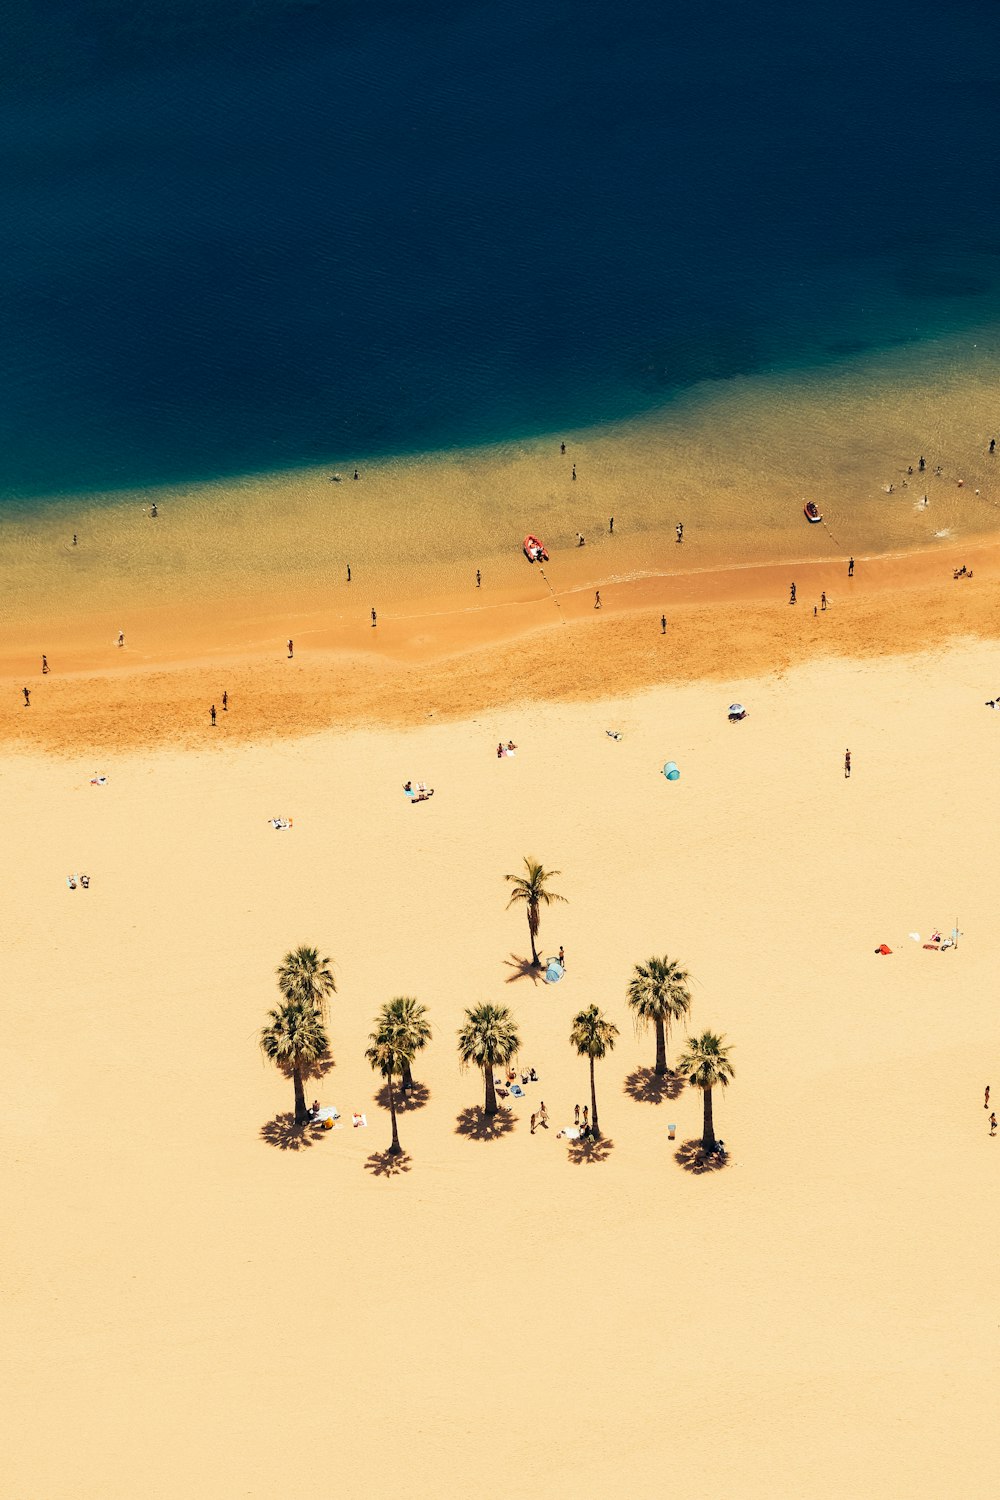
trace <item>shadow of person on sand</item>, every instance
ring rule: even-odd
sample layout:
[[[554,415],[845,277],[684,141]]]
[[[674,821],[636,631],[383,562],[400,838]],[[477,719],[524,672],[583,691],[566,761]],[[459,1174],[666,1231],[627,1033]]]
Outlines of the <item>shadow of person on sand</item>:
[[[508,1135],[515,1127],[518,1118],[509,1110],[501,1109],[493,1116],[486,1115],[482,1107],[470,1106],[459,1114],[456,1121],[456,1133],[477,1141],[493,1141]]]
[[[326,1132],[322,1126],[307,1122],[301,1125],[295,1123],[294,1114],[290,1112],[278,1115],[260,1128],[259,1137],[267,1144],[281,1150],[297,1151],[307,1149],[316,1143]]]
[[[405,1152],[399,1155],[393,1155],[387,1150],[371,1153],[364,1163],[365,1170],[375,1176],[389,1178],[410,1172],[412,1164],[412,1158]]]
[[[675,1153],[675,1160],[688,1172],[698,1175],[717,1172],[729,1165],[729,1156],[722,1157],[715,1153],[707,1153],[702,1149],[701,1138],[684,1141]]]
[[[505,965],[514,971],[506,978],[505,983],[512,983],[523,978],[530,978],[536,986],[542,980],[543,972],[542,968],[534,964],[530,958],[523,958],[511,952],[508,959],[504,961]]]
[[[642,1067],[637,1069],[626,1078],[623,1085],[623,1091],[636,1102],[658,1104],[665,1099],[676,1100],[684,1090],[684,1079],[674,1074],[657,1075],[652,1068]]]
[[[415,1082],[410,1090],[404,1093],[397,1085],[394,1090],[396,1114],[414,1111],[425,1106],[431,1097],[429,1088],[424,1084]],[[387,1083],[379,1091],[375,1097],[377,1104],[384,1110],[388,1112],[389,1108],[389,1093]]]
[[[588,1138],[569,1141],[567,1154],[568,1160],[574,1164],[594,1164],[606,1161],[614,1149],[614,1140],[603,1136],[596,1140]]]

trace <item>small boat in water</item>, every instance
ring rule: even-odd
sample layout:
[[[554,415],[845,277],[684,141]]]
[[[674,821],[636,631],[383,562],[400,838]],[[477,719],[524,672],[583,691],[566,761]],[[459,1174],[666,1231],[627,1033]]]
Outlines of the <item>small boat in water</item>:
[[[807,520],[812,524],[816,524],[821,523],[823,518],[815,502],[809,501],[804,505],[804,514]]]
[[[529,534],[524,538],[523,550],[526,557],[531,562],[549,559],[549,555],[542,542],[535,535]]]

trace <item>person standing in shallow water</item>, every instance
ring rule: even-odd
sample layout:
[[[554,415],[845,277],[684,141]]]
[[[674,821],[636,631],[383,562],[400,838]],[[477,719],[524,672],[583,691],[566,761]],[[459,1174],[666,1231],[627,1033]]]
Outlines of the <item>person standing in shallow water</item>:
[[[24,706],[30,706],[30,695],[29,690],[26,686],[22,690],[24,698]]]
[[[996,439],[991,437],[989,444],[989,454],[994,456],[996,447]]]
[[[347,582],[350,583],[351,581],[351,567],[349,563],[347,566]]]
[[[228,693],[225,689],[222,698],[222,705],[223,711],[228,711]]]
[[[477,589],[481,587],[481,572],[477,567],[476,574],[476,585]]]
[[[793,580],[790,586],[790,594],[789,603],[794,605],[796,602],[796,586]]]
[[[287,651],[288,659],[293,659],[293,641],[291,637],[287,641]]]
[[[572,479],[575,481],[577,477],[576,472],[576,466],[574,462],[572,469]]]
[[[211,722],[211,727],[216,727],[216,707],[213,703],[210,710]]]
[[[854,565],[855,567],[853,556],[849,557],[848,570],[848,577],[854,577]]]
[[[614,516],[612,515],[609,521],[609,534],[613,534],[614,530]]]
[[[666,628],[666,619],[665,614],[661,614],[661,634],[665,636]]]
[[[371,614],[371,622],[372,628],[375,628],[377,624],[377,615],[376,611],[374,607],[372,607]]]

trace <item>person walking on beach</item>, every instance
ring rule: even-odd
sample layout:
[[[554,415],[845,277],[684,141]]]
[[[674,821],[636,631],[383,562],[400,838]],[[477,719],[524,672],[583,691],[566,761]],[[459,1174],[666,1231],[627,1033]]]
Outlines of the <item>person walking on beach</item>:
[[[548,1112],[544,1100],[541,1100],[540,1107],[538,1114],[538,1124],[548,1130]]]
[[[222,696],[222,705],[223,711],[228,711],[228,693],[225,689]]]
[[[350,583],[351,581],[351,567],[349,563],[347,566],[347,582]]]
[[[924,472],[926,467],[925,460],[924,456],[922,454],[919,459],[918,466],[919,472]]]
[[[78,538],[76,533],[74,533],[73,538],[72,545],[77,547],[78,543]]]
[[[572,469],[572,479],[575,481],[577,477],[576,472],[576,466],[574,462]]]
[[[848,570],[848,576],[849,578],[854,576],[854,565],[855,567],[853,556],[849,557]]]
[[[371,620],[372,628],[375,628],[377,624],[377,616],[376,611],[374,607],[372,607],[371,612]]]
[[[560,445],[561,454],[565,454],[566,450],[566,446],[564,440]]]
[[[578,540],[578,546],[581,547],[585,545],[585,538],[583,534],[578,532],[577,534]]]
[[[531,1135],[535,1135],[536,1123],[536,1114],[532,1112],[530,1119],[530,1131]]]
[[[827,608],[827,597],[824,590],[821,595],[821,607],[824,612]]]
[[[124,632],[120,630],[118,633],[117,642],[117,646],[121,649],[124,645]]]
[[[789,603],[793,605],[796,603],[796,586],[793,580],[790,586],[790,594]]]
[[[49,666],[47,660],[47,656],[43,653],[41,660],[41,670],[43,675],[48,674],[49,670]]]
[[[846,779],[849,779],[851,775],[851,753],[849,748],[845,750],[844,763],[844,774]]]
[[[989,444],[989,454],[994,456],[996,447],[996,439],[991,437]]]
[[[989,1133],[991,1137],[996,1135],[997,1123],[995,1112],[991,1112],[989,1119],[990,1129]]]
[[[987,1109],[989,1105],[990,1093],[990,1087],[988,1084],[985,1089],[984,1105],[984,1109]]]
[[[818,614],[817,606],[815,604],[814,606],[814,618],[817,618]]]
[[[683,540],[683,529],[684,531],[683,523],[679,522],[675,526],[676,541],[679,545]]]
[[[595,593],[595,603],[594,605],[595,609],[600,609],[601,607],[600,591],[598,589]]]
[[[661,634],[665,636],[666,626],[666,619],[665,614],[661,614]]]
[[[580,1121],[580,1107],[577,1103],[574,1108],[574,1124],[579,1127]]]
[[[211,727],[216,727],[216,707],[213,703],[210,710],[211,722]]]
[[[609,534],[613,534],[614,528],[614,516],[612,515],[609,521]]]
[[[476,585],[477,589],[481,587],[481,571],[477,567],[476,574]]]
[[[22,689],[24,698],[24,706],[30,706],[30,695],[29,690],[26,686]]]
[[[288,659],[293,659],[293,639],[288,637],[287,644],[287,653]]]

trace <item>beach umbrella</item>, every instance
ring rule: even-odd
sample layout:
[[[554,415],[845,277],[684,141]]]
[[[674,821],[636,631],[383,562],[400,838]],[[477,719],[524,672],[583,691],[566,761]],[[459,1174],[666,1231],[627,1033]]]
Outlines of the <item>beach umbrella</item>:
[[[663,767],[663,774],[665,778],[671,781],[675,781],[680,778],[680,773],[676,763],[672,761],[667,761]]]
[[[744,704],[739,703],[734,703],[729,706],[728,714],[735,715],[745,712]]]
[[[551,983],[557,983],[563,976],[565,971],[558,961],[554,959],[549,961],[545,976],[546,982]]]

